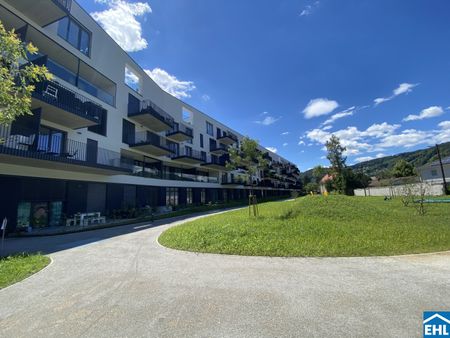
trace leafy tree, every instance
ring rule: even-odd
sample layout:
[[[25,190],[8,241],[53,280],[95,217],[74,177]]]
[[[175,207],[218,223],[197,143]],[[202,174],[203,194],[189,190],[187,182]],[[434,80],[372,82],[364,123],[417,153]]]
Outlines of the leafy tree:
[[[264,170],[268,168],[268,160],[264,158],[263,154],[258,148],[258,142],[248,137],[244,137],[239,148],[229,148],[229,160],[227,163],[227,169],[234,170],[240,168],[244,168],[250,176],[255,176],[259,171]]]
[[[310,182],[306,184],[304,188],[305,192],[305,193],[309,194],[311,192],[318,192],[320,189],[318,184],[314,182]]]
[[[346,167],[346,157],[342,154],[346,151],[346,147],[342,146],[338,137],[332,135],[330,139],[325,143],[328,153],[326,158],[330,161],[331,167],[331,171],[334,178],[334,183],[337,191],[341,194],[346,193],[347,189],[347,176],[345,171]]]
[[[235,170],[242,167],[250,177],[252,189],[251,192],[251,196],[249,200],[249,206],[253,204],[253,212],[256,217],[257,215],[256,198],[254,198],[253,193],[254,181],[252,177],[261,171],[264,172],[268,167],[269,162],[258,148],[258,142],[245,136],[242,140],[239,148],[229,148],[229,160],[226,165],[227,169],[231,170]]]
[[[397,178],[400,177],[404,177],[415,176],[416,174],[414,166],[408,162],[402,159],[398,161],[397,161],[394,166],[392,170],[392,176]]]
[[[0,124],[8,124],[14,121],[16,117],[25,114],[32,114],[31,109],[31,95],[35,88],[34,84],[45,79],[50,79],[51,75],[45,66],[39,66],[28,63],[28,55],[37,53],[38,49],[30,43],[26,44],[21,41],[14,30],[8,32],[0,21]]]
[[[320,183],[319,182],[323,177],[324,175],[328,173],[328,170],[320,165],[318,165],[313,168],[312,174],[315,179],[316,183]]]

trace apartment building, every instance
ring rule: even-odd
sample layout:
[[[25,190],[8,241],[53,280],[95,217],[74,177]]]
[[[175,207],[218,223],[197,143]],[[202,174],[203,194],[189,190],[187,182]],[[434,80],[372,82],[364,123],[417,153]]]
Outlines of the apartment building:
[[[126,52],[122,50],[79,4],[71,0],[0,0],[0,19],[7,30],[14,29],[23,41],[30,41],[39,48],[39,54],[30,56],[30,62],[46,66],[53,75],[53,79],[38,84],[33,94],[32,107],[33,115],[19,117],[12,125],[0,127],[0,217],[8,217],[10,229],[17,228],[54,226],[62,224],[63,218],[81,212],[100,212],[104,214],[125,207],[145,207],[180,206],[246,198],[253,182],[257,196],[283,196],[298,188],[299,171],[294,164],[264,148],[260,149],[271,162],[270,170],[250,178],[243,170],[229,171],[225,167],[229,147],[237,147],[243,135],[162,90]]]

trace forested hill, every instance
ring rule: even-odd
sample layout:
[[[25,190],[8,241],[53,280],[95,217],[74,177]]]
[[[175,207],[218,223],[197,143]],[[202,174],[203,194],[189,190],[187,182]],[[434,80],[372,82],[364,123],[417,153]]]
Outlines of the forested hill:
[[[379,172],[385,169],[390,170],[398,160],[404,159],[406,161],[414,165],[416,168],[426,164],[434,161],[438,159],[435,147],[430,147],[428,148],[399,154],[391,156],[388,156],[359,163],[351,166],[355,171],[364,167],[364,172],[370,176],[374,176]],[[440,152],[442,158],[450,156],[450,141],[439,145]]]
[[[350,166],[352,169],[357,170],[363,168],[365,173],[366,173],[370,176],[374,176],[381,171],[386,170],[390,170],[398,160],[403,159],[417,167],[419,167],[423,165],[437,160],[436,148],[434,146],[428,148],[399,154],[375,159],[363,162]],[[439,144],[439,146],[442,158],[450,156],[450,142]],[[312,175],[312,169],[302,172],[302,177],[306,176],[311,177]]]

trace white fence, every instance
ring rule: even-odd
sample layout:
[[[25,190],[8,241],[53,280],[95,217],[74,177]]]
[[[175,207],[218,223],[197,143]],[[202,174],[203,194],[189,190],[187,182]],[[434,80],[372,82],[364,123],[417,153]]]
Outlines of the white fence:
[[[381,187],[371,187],[364,189],[355,189],[354,192],[355,196],[401,196],[406,194],[407,187],[408,189],[409,187],[414,195],[420,195],[421,184],[422,184],[426,191],[426,195],[431,196],[439,196],[444,195],[444,187],[442,183],[424,182],[425,183],[417,183],[405,185],[400,185]]]

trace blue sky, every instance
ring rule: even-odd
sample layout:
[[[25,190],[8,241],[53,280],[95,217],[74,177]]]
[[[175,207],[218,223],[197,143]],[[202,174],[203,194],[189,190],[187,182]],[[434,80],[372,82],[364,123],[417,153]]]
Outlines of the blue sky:
[[[437,142],[450,141],[450,45],[447,40],[450,35],[450,1],[442,0],[348,0],[344,1],[270,0],[251,1],[223,0],[152,0],[136,2],[121,0],[77,0],[107,31],[163,88],[242,133],[258,140],[263,146],[276,148],[277,152],[305,170],[318,164],[327,165],[323,145],[333,132],[348,147],[348,164],[368,159],[430,146]]]

